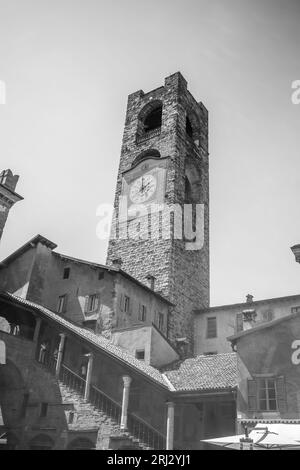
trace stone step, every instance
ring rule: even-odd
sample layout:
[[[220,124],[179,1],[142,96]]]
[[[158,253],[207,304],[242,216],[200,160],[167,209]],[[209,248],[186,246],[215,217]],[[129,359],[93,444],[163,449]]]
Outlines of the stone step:
[[[141,449],[150,449],[147,445],[136,438],[132,436],[130,432],[121,430],[119,424],[112,418],[92,404],[84,399],[84,397],[79,393],[65,385],[62,381],[59,381],[60,392],[64,403],[73,404],[76,417],[75,422],[70,427],[72,430],[96,427],[101,428],[101,432],[118,438],[131,441],[133,445],[137,446]],[[107,428],[107,432],[102,428]]]

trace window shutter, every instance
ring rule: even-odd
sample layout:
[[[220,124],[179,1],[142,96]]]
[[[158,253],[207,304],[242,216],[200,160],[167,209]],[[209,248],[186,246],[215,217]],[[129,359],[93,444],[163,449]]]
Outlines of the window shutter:
[[[138,319],[140,322],[142,318],[142,304],[139,304],[139,308]]]
[[[89,295],[88,295],[86,296],[85,297],[84,312],[87,313],[88,311],[89,299]]]
[[[286,394],[285,381],[283,376],[281,376],[276,379],[276,386],[277,402],[279,411],[282,413],[286,412],[287,406]]]
[[[238,313],[236,316],[236,331],[237,333],[243,331],[243,315],[242,313]]]
[[[125,310],[124,309],[124,296],[121,292],[119,300],[119,306],[121,311]]]
[[[100,302],[100,294],[96,294],[95,305],[94,311],[97,312],[99,308]]]
[[[248,379],[248,410],[251,411],[256,411],[257,409],[257,382],[256,380]]]

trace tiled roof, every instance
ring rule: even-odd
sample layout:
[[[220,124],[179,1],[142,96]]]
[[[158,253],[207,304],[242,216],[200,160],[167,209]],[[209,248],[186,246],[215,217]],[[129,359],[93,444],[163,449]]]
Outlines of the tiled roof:
[[[133,368],[147,376],[166,388],[169,388],[167,382],[159,371],[153,367],[146,364],[128,353],[123,349],[115,345],[102,335],[97,335],[91,331],[76,325],[46,308],[40,305],[9,293],[1,294],[2,297],[9,298],[16,302],[33,308],[70,331],[80,336],[98,348],[105,351],[114,357],[122,361],[127,365]]]
[[[225,353],[208,356],[203,355],[188,359],[180,363],[178,369],[168,370],[164,372],[164,373],[173,386],[176,391],[193,391],[216,390],[222,390],[236,387],[238,374],[237,363],[237,357],[236,353]]]
[[[177,369],[165,370],[163,374],[157,369],[138,360],[123,349],[115,345],[102,335],[97,335],[91,331],[81,327],[75,324],[44,307],[40,305],[9,293],[0,293],[1,297],[5,298],[32,308],[63,327],[88,341],[91,345],[95,346],[121,361],[126,365],[132,368],[146,376],[170,391],[216,391],[236,387],[237,383],[237,360],[236,353],[230,353],[218,354],[211,356],[199,356],[177,363]]]

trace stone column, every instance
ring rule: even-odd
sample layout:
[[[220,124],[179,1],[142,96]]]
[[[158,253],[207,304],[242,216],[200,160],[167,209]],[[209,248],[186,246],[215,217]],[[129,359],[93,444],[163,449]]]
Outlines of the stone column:
[[[166,446],[166,450],[173,450],[174,438],[174,408],[175,406],[173,402],[167,402],[167,427]]]
[[[42,319],[37,317],[36,319],[36,323],[34,333],[33,340],[36,344],[37,343],[39,334],[42,321]]]
[[[84,399],[88,401],[89,400],[91,381],[92,376],[93,360],[93,354],[91,353],[87,354],[86,357],[88,357],[88,361],[87,370],[86,381],[85,390]]]
[[[123,376],[123,384],[124,382],[123,391],[122,408],[121,419],[121,423],[120,427],[124,430],[127,429],[127,421],[128,407],[129,397],[130,385],[132,380],[131,377],[127,376]]]
[[[66,335],[64,334],[60,334],[60,340],[58,352],[57,356],[57,360],[55,373],[57,377],[59,377],[62,361],[64,349]]]
[[[42,320],[41,318],[37,317],[36,319],[36,323],[34,331],[33,340],[34,344],[35,343],[33,347],[32,354],[34,359],[38,360],[39,355],[38,346],[38,339],[40,331]]]

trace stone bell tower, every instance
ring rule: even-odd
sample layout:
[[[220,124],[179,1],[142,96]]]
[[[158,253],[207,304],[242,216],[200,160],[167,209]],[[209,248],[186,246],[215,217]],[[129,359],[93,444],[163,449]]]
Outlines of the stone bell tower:
[[[9,169],[7,170],[3,170],[0,174],[0,241],[2,236],[2,235],[6,222],[10,208],[17,202],[23,199],[22,197],[15,192],[15,190],[19,177],[18,175],[13,175],[12,171]]]
[[[196,101],[187,88],[187,82],[178,71],[165,79],[164,85],[147,93],[140,90],[129,95],[117,182],[115,202],[115,214],[108,250],[107,264],[111,264],[117,259],[122,261],[122,269],[146,285],[151,278],[151,286],[169,299],[175,305],[169,317],[168,336],[173,344],[188,343],[189,352],[192,351],[193,332],[191,320],[193,309],[209,306],[209,172],[208,149],[208,113],[204,105]],[[168,221],[170,221],[172,234],[168,236]],[[193,234],[185,230],[185,224],[193,230]],[[128,217],[123,217],[127,209]]]

